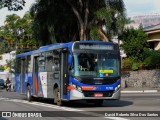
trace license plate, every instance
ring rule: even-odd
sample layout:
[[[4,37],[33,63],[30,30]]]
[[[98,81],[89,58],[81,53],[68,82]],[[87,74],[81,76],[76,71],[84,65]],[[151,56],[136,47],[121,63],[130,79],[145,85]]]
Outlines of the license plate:
[[[103,97],[103,93],[96,93],[95,92],[94,97]]]

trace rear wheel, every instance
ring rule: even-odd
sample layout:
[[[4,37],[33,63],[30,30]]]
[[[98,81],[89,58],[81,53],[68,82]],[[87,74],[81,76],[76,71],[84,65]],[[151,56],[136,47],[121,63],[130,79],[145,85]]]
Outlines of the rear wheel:
[[[54,104],[55,102],[58,106],[62,106],[63,105],[63,101],[61,100],[59,88],[55,88],[57,89],[54,89],[54,94],[55,92],[54,97]]]
[[[32,101],[31,91],[30,90],[30,86],[28,84],[27,89],[27,99],[28,101]]]

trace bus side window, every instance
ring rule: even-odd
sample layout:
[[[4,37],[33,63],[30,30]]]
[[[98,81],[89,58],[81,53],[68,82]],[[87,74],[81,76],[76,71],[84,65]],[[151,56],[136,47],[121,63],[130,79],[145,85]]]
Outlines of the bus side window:
[[[27,56],[26,71],[27,73],[31,72],[31,56]]]
[[[39,66],[38,64],[39,68],[39,72],[45,72],[45,56],[43,55],[39,57],[39,64],[38,62]]]
[[[21,69],[21,59],[17,59],[16,62],[16,73],[20,73]]]
[[[46,66],[47,72],[52,72],[53,70],[52,71],[53,61],[53,57],[49,56],[51,57],[47,57],[47,65]]]
[[[58,51],[53,51],[53,61],[52,70],[55,71],[59,71],[61,69],[59,68],[60,66],[59,53]]]

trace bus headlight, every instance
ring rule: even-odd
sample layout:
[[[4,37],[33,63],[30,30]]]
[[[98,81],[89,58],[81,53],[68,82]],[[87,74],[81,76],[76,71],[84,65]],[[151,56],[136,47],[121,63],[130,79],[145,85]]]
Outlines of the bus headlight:
[[[120,89],[121,85],[120,84],[116,87],[115,88],[114,92],[118,91]]]
[[[80,92],[82,92],[82,91],[81,87],[77,86],[77,90]]]
[[[72,84],[73,87],[80,92],[82,92],[82,91],[81,87],[78,86],[74,84]]]
[[[71,85],[75,88],[76,88],[76,85],[74,84]]]

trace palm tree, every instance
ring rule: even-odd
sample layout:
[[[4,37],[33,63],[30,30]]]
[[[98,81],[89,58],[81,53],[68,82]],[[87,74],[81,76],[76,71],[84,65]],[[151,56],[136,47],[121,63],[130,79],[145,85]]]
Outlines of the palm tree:
[[[125,22],[124,22],[126,18],[125,10],[125,6],[123,0],[106,0],[106,6],[102,8],[97,11],[96,12],[97,21],[98,25],[98,31],[101,37],[101,39],[105,39],[103,40],[108,41],[110,38],[111,40],[111,36],[117,35],[120,31],[122,31],[124,26]],[[107,30],[107,33],[102,30],[102,26],[105,25]]]

